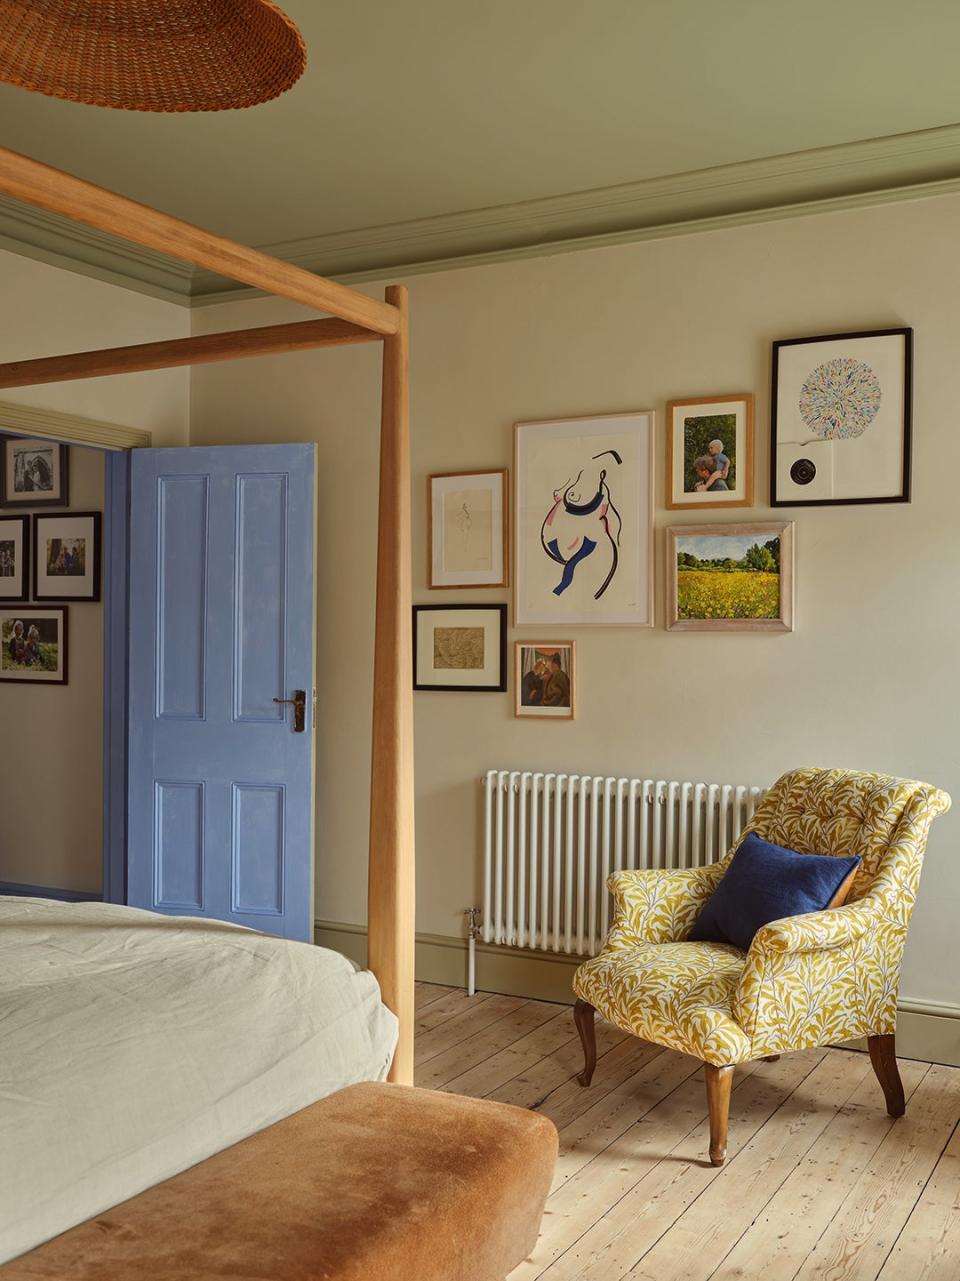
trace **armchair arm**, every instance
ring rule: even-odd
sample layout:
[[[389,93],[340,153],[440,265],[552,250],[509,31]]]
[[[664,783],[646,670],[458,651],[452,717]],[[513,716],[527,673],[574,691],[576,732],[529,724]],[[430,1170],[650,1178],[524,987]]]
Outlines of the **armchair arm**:
[[[723,874],[724,864],[718,863],[708,867],[676,870],[646,869],[615,872],[608,878],[607,885],[614,898],[614,915],[613,924],[605,945],[605,950],[619,949],[643,943],[666,943],[685,939],[696,917]]]
[[[761,954],[769,956],[833,948],[860,938],[876,927],[882,916],[882,906],[877,900],[868,898],[852,904],[780,919],[763,926],[753,937],[748,955]]]
[[[754,1056],[844,1040],[863,1034],[865,1028],[884,1026],[896,1004],[896,981],[891,987],[885,972],[889,962],[898,970],[902,938],[894,958],[883,930],[889,922],[882,898],[868,897],[853,904],[773,921],[756,931],[731,1002],[733,1016],[751,1039]]]

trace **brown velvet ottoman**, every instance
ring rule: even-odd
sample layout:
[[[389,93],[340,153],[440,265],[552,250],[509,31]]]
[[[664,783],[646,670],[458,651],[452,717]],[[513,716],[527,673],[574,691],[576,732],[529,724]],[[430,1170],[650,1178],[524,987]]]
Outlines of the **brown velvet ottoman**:
[[[557,1153],[557,1133],[550,1120],[518,1108],[439,1092],[373,1083],[351,1086],[307,1108],[0,1267],[2,1281],[207,1281],[502,1281],[534,1248]]]

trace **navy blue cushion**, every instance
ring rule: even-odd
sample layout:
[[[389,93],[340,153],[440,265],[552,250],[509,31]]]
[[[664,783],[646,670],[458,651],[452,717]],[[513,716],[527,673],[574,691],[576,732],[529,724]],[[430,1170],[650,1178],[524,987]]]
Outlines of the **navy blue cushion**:
[[[823,909],[831,905],[837,893],[852,877],[860,862],[858,857],[801,854],[766,841],[750,832],[741,843],[719,883],[697,918],[689,936],[689,940],[730,943],[744,951],[748,950],[755,932],[770,921]]]

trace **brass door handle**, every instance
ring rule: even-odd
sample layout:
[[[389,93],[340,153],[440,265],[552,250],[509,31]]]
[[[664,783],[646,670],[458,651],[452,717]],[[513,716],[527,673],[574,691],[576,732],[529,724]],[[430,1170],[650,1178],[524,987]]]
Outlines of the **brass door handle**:
[[[281,705],[292,705],[294,709],[294,718],[293,733],[303,733],[305,729],[306,690],[296,689],[292,699],[273,698],[273,703]]]

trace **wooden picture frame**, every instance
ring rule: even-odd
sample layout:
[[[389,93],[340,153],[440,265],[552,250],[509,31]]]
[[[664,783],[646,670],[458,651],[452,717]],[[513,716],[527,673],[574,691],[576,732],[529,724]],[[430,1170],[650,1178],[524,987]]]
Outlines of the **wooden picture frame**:
[[[775,341],[772,346],[770,497],[773,508],[909,502],[911,481],[913,329],[900,327]]]
[[[413,605],[413,687],[415,691],[477,692],[505,692],[507,688],[507,644],[506,640],[507,606],[503,604],[460,604],[451,606],[435,605]]]
[[[29,515],[0,515],[0,608],[6,603],[26,601],[29,595],[30,584],[31,536],[30,529],[31,519]]]
[[[101,578],[102,546],[101,535],[102,517],[100,512],[71,512],[59,514],[33,514],[33,599],[38,602],[69,600],[73,602],[95,602],[101,599]]]
[[[668,510],[741,508],[754,506],[754,398],[752,393],[731,393],[672,400],[666,403],[666,506]],[[702,461],[705,466],[698,471],[697,464]]]
[[[520,718],[573,721],[576,714],[576,642],[572,640],[556,641],[539,641],[517,640],[515,644],[515,717]],[[560,690],[551,692],[551,687],[558,684],[559,677]],[[536,669],[542,664],[548,665],[542,673]],[[554,701],[557,693],[567,701]],[[547,703],[540,701],[546,695]]]
[[[514,516],[514,620],[517,627],[654,626],[654,465],[655,415],[651,409],[515,423]]]
[[[31,605],[25,607],[21,605],[14,608],[0,606],[0,682],[42,685],[66,685],[68,678],[68,611],[66,607],[39,609]]]
[[[431,474],[427,480],[428,546],[428,586],[433,589],[508,587],[509,540],[508,535],[509,482],[507,468],[480,472],[476,471]]]
[[[790,632],[794,629],[795,591],[794,523],[767,521],[736,524],[688,525],[666,529],[667,629],[673,631],[715,631]],[[755,560],[751,566],[739,567],[745,559]],[[683,570],[678,563],[681,555],[686,561]],[[763,559],[769,559],[769,568],[764,568]],[[730,568],[720,564],[729,559]]]
[[[68,445],[44,439],[4,436],[0,438],[0,508],[32,508],[49,506],[66,507],[69,501],[69,450]]]

